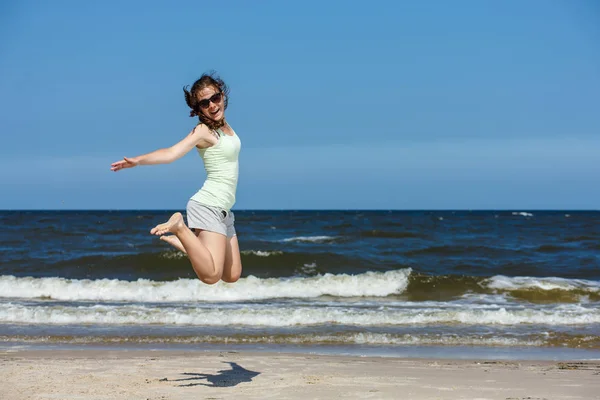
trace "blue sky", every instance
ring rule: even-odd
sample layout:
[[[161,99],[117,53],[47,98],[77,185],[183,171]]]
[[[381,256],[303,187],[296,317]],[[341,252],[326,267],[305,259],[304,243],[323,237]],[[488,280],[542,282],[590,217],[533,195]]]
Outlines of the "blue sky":
[[[600,209],[600,5],[594,1],[437,1],[301,1],[214,1],[102,1],[17,1],[0,4],[0,188],[0,209],[181,209],[205,179],[201,158],[193,151],[173,164],[110,172],[110,162],[172,145],[186,135],[195,124],[184,101],[182,86],[191,84],[205,71],[216,69],[232,89],[227,118],[242,139],[237,209]]]

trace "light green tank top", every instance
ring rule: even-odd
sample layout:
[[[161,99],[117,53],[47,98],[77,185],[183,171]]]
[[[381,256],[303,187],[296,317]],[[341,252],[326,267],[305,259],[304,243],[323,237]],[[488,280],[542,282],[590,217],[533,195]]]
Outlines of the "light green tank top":
[[[216,131],[219,136],[218,142],[214,146],[204,149],[197,149],[204,163],[207,177],[201,189],[191,197],[191,199],[208,206],[218,207],[225,210],[229,211],[235,203],[239,169],[238,162],[238,157],[241,146],[241,141],[234,131],[233,136],[226,135],[220,129]]]

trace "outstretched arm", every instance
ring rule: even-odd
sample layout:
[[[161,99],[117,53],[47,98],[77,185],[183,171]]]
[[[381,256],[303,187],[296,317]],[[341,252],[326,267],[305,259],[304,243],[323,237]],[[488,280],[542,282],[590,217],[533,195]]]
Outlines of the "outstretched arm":
[[[206,126],[202,124],[196,126],[186,137],[171,147],[159,149],[150,153],[131,158],[125,157],[121,160],[111,164],[111,170],[116,172],[122,169],[134,167],[140,165],[148,165],[165,164],[170,163],[180,158],[196,146],[207,147],[213,145],[215,140]]]

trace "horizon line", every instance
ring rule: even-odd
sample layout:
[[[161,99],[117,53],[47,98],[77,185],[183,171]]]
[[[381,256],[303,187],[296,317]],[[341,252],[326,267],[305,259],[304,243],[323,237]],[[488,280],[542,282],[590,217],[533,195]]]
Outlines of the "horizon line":
[[[574,208],[532,208],[520,207],[518,208],[401,208],[336,208],[249,208],[231,209],[235,212],[254,211],[464,211],[468,212],[475,211],[492,211],[503,212],[501,211],[524,212],[528,211],[535,212],[548,212],[552,211],[557,212],[598,212],[600,209]],[[110,211],[178,211],[185,210],[185,207],[181,208],[124,208],[120,209],[106,208],[74,208],[70,209],[38,208],[8,209],[0,209],[0,212],[13,211],[11,212],[28,211]]]

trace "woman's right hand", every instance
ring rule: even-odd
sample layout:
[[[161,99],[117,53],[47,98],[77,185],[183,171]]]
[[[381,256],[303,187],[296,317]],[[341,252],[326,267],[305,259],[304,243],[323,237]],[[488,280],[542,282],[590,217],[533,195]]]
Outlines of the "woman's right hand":
[[[124,156],[123,160],[115,162],[111,164],[111,170],[116,172],[122,169],[136,167],[139,163],[138,159],[125,157]]]

